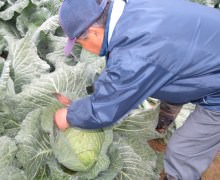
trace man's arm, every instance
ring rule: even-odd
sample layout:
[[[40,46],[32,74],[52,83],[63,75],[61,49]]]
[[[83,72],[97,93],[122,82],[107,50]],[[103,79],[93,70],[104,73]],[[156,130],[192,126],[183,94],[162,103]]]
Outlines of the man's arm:
[[[130,111],[135,108],[144,100],[149,96],[153,94],[169,81],[173,75],[163,68],[158,65],[151,64],[146,58],[135,57],[129,53],[125,53],[121,52],[114,56],[112,55],[108,60],[107,68],[104,70],[96,81],[94,85],[95,89],[93,94],[76,101],[73,101],[71,105],[68,107],[67,116],[68,123],[73,126],[85,129],[96,129],[106,127],[111,125],[116,122]]]

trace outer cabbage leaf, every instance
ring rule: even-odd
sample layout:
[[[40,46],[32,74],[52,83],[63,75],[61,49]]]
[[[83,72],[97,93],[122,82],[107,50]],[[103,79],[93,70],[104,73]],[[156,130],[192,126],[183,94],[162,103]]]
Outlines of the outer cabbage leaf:
[[[56,14],[55,16],[53,16],[48,19],[33,33],[33,37],[32,39],[35,43],[38,49],[38,54],[44,59],[51,65],[51,70],[50,68],[51,73],[55,68],[55,64],[58,60],[58,62],[62,62],[62,60],[71,59],[65,57],[63,52],[58,56],[54,56],[56,55],[57,55],[57,50],[61,49],[60,47],[61,45],[63,50],[66,42],[64,42],[64,38],[54,39],[55,36],[51,34],[56,34],[57,31],[61,29],[60,28],[58,17]],[[56,57],[54,58],[54,62],[51,62],[50,59],[47,58],[47,54],[50,53],[54,53],[52,56]],[[58,45],[58,48],[53,46]],[[52,43],[55,41],[57,42],[56,43]],[[59,41],[58,43],[57,40]]]
[[[28,179],[53,179],[57,180],[62,179],[62,180],[69,179],[75,179],[70,175],[64,172],[57,162],[53,153],[52,148],[50,143],[52,136],[52,132],[54,124],[53,123],[53,113],[59,108],[55,106],[45,108],[37,109],[29,113],[22,123],[21,129],[15,138],[17,142],[19,148],[18,152],[16,156],[19,161],[21,169],[23,168]],[[42,122],[47,121],[47,128],[44,127],[45,123]],[[49,129],[48,126],[52,126]]]
[[[1,11],[0,12],[0,19],[2,19],[6,21],[6,20],[10,20],[14,15],[15,12],[20,13],[22,12],[24,8],[28,6],[29,2],[29,0],[16,0],[12,2],[11,0],[6,0],[8,1],[4,4],[5,6],[5,8]]]
[[[53,0],[52,1],[50,0],[31,0],[32,3],[38,6],[41,6],[46,4],[50,2],[52,3]]]
[[[53,155],[51,147],[49,141],[49,135],[43,131],[40,125],[40,119],[41,111],[42,110],[38,109],[34,111],[33,111],[28,114],[24,120],[21,125],[21,130],[20,130],[15,138],[19,148],[19,150],[16,156],[19,161],[21,166],[24,170],[26,175],[27,175],[28,179],[34,179],[35,177],[38,179],[42,178],[46,178],[48,176],[47,165],[46,166],[47,161],[51,159]]]
[[[11,62],[11,65],[13,77],[12,77],[14,81],[16,92],[20,92],[23,85],[26,84],[30,83],[30,81],[36,77],[38,77],[43,73],[49,71],[49,65],[45,62],[40,59],[37,54],[37,50],[32,38],[32,34],[28,34],[22,39],[17,39],[17,32],[10,28],[11,27],[5,24],[1,23],[0,24],[2,24],[4,28],[0,30],[0,36],[5,37],[3,38],[7,41],[9,53],[8,58]]]
[[[52,16],[50,12],[47,8],[41,7],[43,8],[39,8],[35,6],[33,6],[32,4],[27,8],[17,17],[16,26],[19,31],[23,37],[24,37],[27,32],[33,32],[44,22],[51,16]]]
[[[20,35],[14,25],[13,27],[10,22],[4,22],[0,20],[0,32],[1,42],[0,40],[1,44],[3,41],[3,47],[1,48],[7,48],[5,49],[9,50],[9,45],[13,42],[19,38],[20,38]]]
[[[6,48],[7,44],[5,40],[6,39],[1,38],[0,41],[0,55],[3,55],[2,54],[3,50]],[[0,57],[1,58],[3,57],[0,56]]]
[[[36,43],[37,45],[40,40],[40,33],[42,32],[46,34],[50,33],[54,34],[56,30],[56,29],[60,27],[59,23],[59,19],[58,15],[54,15],[56,16],[52,16],[43,23],[33,34],[33,38],[32,38],[35,43]]]
[[[51,65],[50,73],[51,72],[53,72],[55,68],[54,63],[50,62],[51,61],[47,59],[46,55],[51,52],[55,54],[53,54],[55,57],[55,61],[62,62],[63,59],[69,59],[68,61],[70,61],[70,59],[65,57],[63,52],[62,53],[62,56],[56,56],[57,54],[55,45],[53,40],[55,36],[51,34],[55,34],[57,30],[60,30],[60,27],[58,17],[57,15],[54,16],[52,16],[45,21],[45,22],[41,24],[41,26],[37,28],[37,29],[35,27],[32,29],[36,29],[35,31],[36,32],[31,33],[32,35],[32,40],[35,44],[38,50],[38,55]],[[58,50],[59,49],[61,44],[62,47],[62,51],[63,51],[64,47],[64,46],[66,42],[64,42],[64,38],[59,38],[59,42],[58,43],[56,38],[55,42],[56,40],[56,45],[58,45],[59,46]],[[44,6],[44,10],[47,11],[47,10]],[[37,11],[37,13],[41,13],[39,12]],[[50,13],[52,12],[48,13],[51,15]],[[42,14],[43,13],[39,14],[42,15]],[[63,39],[63,43],[62,41]]]
[[[46,7],[51,11],[53,11],[53,13],[57,13],[59,7],[62,1],[63,0],[31,0],[31,2],[39,7]]]
[[[0,139],[1,146],[0,147],[0,167],[1,169],[5,167],[5,166],[9,166],[12,165],[16,154],[17,148],[16,143],[10,138],[6,136],[1,136]]]
[[[191,0],[191,1],[199,3],[205,5],[212,7],[213,7],[218,4],[220,3],[220,0]]]
[[[164,138],[165,135],[162,135],[156,132],[155,129],[159,113],[159,102],[156,102],[158,103],[154,106],[148,109],[143,109],[143,108],[132,111],[130,115],[126,118],[118,125],[114,127],[114,133],[115,137],[118,137],[127,144],[131,150],[141,158],[141,163],[145,163],[145,170],[143,170],[147,173],[142,175],[147,177],[144,178],[149,178],[156,176],[160,173],[161,169],[162,168],[157,166],[157,154],[151,149],[147,143],[147,139],[148,140],[156,138]]]
[[[9,57],[11,59],[12,63],[12,67],[14,74],[14,78],[13,76],[15,87],[15,89],[17,93],[21,92],[21,89],[23,85],[28,84],[32,81],[30,80],[40,77],[42,73],[43,74],[48,72],[50,67],[49,66],[49,65],[38,56],[36,47],[34,43],[32,41],[32,36],[31,34],[27,34],[23,39],[15,41],[14,42],[13,44],[10,44]]]
[[[218,4],[219,5],[220,4],[220,0],[206,0],[206,4],[205,2],[206,5],[212,7],[216,7],[214,6]]]
[[[18,121],[16,117],[16,114],[14,114],[11,108],[4,102],[7,102],[7,95],[6,97],[1,99],[0,104],[0,135],[8,135],[6,136],[14,137],[16,135],[20,128],[20,125],[21,121]]]
[[[11,100],[15,103],[11,103],[12,108],[15,105],[14,109],[19,119],[23,119],[25,114],[26,114],[34,109],[54,105],[57,101],[53,95],[53,93],[60,93],[72,99],[76,99],[83,96],[87,95],[86,86],[87,88],[87,82],[90,77],[87,76],[87,66],[84,64],[80,64],[74,67],[74,68],[67,66],[64,63],[61,67],[54,72],[47,75],[43,75],[38,79],[34,79],[30,85],[26,85],[23,89],[23,91]]]
[[[1,57],[0,58],[0,73],[1,75],[4,65],[5,59]]]
[[[206,4],[206,0],[191,0],[191,1],[199,3],[205,5]]]
[[[115,179],[118,180],[133,180],[148,179],[150,180],[159,179],[159,173],[155,173],[153,169],[152,170],[152,166],[151,162],[148,161],[143,159],[139,154],[134,151],[133,147],[127,144],[126,140],[120,137],[116,137],[115,135],[114,145],[118,150],[120,159],[119,157],[118,161],[121,161],[123,164],[122,168],[119,171]],[[148,153],[150,150],[150,148],[146,146],[145,145],[145,149]],[[153,157],[153,158],[157,159],[155,153]],[[154,154],[150,153],[149,156]]]
[[[0,3],[0,8],[4,6],[6,2],[6,0],[1,0]]]
[[[55,158],[53,160],[49,161],[48,161],[47,165],[48,164],[50,171],[50,178],[56,180],[79,180],[78,176],[75,176],[75,172],[69,171],[60,165]]]
[[[2,74],[3,69],[5,60],[3,60],[5,59],[0,57],[0,75]],[[2,76],[0,76],[0,77],[1,77]]]
[[[0,139],[1,146],[0,147],[0,175],[1,179],[8,180],[8,179],[12,180],[16,180],[20,179],[25,180],[27,179],[23,171],[19,169],[14,165],[15,157],[17,151],[17,147],[16,144],[13,139],[10,138],[6,136],[2,136]]]
[[[0,77],[0,97],[4,94],[7,89],[8,82],[10,77],[10,62],[8,61],[2,61],[4,62],[0,62],[2,65],[0,65],[0,72],[1,76]],[[3,64],[3,68],[2,66]]]
[[[16,115],[15,115],[10,107],[8,99],[8,97],[13,97],[15,93],[14,91],[14,87],[13,82],[10,77],[10,61],[4,61],[0,62],[0,97],[0,135],[4,134],[12,137],[16,134],[20,127],[20,122],[16,119]]]
[[[149,145],[146,140],[142,139],[139,139],[138,136],[136,136],[132,138],[131,137],[127,138],[123,137],[123,138],[127,145],[128,145],[132,148],[135,153],[139,155],[142,160],[145,164],[146,177],[147,176],[150,180],[150,178],[155,179],[152,177],[156,177],[159,176],[160,172],[161,172],[163,167],[157,165],[162,165],[163,163],[162,159],[161,158],[161,154],[154,151]]]
[[[2,180],[28,180],[23,171],[20,169],[13,166],[7,166],[1,169],[0,170],[0,176]]]
[[[121,157],[119,153],[118,147],[115,145],[114,144],[116,143],[112,143],[109,148],[107,154],[110,160],[110,163],[107,169],[106,169],[100,173],[98,175],[95,179],[98,180],[111,180],[115,178],[122,169],[123,168],[123,164],[124,164]]]
[[[7,94],[11,95],[15,93],[14,88],[14,84],[10,76],[12,74],[11,67],[11,62],[7,57],[7,60],[1,57],[0,58],[0,99],[3,95],[4,96]],[[3,42],[2,50],[8,50],[8,42],[13,42],[16,38],[18,35],[15,29],[8,24],[0,21],[0,38],[2,38],[0,42],[0,43]],[[1,49],[0,51],[1,53]]]
[[[114,127],[114,131],[118,133],[123,136],[130,138],[136,137],[141,140],[147,140],[155,138],[159,138],[163,136],[156,131],[155,132],[155,128],[157,124],[157,121],[159,113],[159,103],[157,103],[157,105],[149,109],[137,109],[132,111],[127,117],[122,120],[120,124],[119,124]]]
[[[22,36],[24,36],[26,32],[30,31],[33,32],[38,28],[41,27],[42,29],[41,25],[45,26],[45,22],[47,25],[49,21],[50,22],[50,20],[48,21],[46,20],[53,16],[57,15],[59,6],[61,2],[58,0],[53,0],[47,1],[49,0],[44,1],[40,0],[41,1],[34,0],[33,3],[34,4],[30,3],[28,7],[23,10],[20,16],[17,17],[16,25]]]
[[[3,66],[4,68],[5,59],[1,57],[0,58],[0,74],[2,74]]]

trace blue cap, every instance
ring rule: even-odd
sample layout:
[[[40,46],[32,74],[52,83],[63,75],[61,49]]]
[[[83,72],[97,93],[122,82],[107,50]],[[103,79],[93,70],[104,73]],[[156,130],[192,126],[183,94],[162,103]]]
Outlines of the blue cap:
[[[68,42],[65,48],[65,55],[69,55],[71,52],[72,48],[74,45],[76,38],[78,37],[92,25],[101,15],[103,11],[106,6],[108,0],[102,0],[101,4],[98,4],[96,0],[64,0],[60,8],[59,13],[59,21],[62,28],[64,32],[68,37]]]

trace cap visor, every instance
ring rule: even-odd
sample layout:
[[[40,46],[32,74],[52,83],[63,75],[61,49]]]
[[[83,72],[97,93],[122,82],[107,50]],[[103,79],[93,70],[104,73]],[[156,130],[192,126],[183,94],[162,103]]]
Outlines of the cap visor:
[[[71,39],[68,38],[67,44],[66,45],[64,49],[64,54],[65,56],[69,56],[70,55],[75,43],[76,39],[77,38]]]

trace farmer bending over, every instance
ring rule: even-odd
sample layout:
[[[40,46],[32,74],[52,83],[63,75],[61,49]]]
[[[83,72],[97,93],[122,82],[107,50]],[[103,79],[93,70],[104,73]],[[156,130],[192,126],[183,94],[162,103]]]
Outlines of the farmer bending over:
[[[110,126],[127,114],[149,96],[153,97],[172,104],[182,104],[190,102],[197,105],[195,110],[188,118],[184,125],[174,133],[168,144],[164,160],[165,171],[168,179],[181,180],[197,180],[201,178],[201,174],[209,166],[220,147],[220,11],[184,0],[116,0],[109,2],[103,0],[99,3],[94,0],[64,0],[60,10],[60,23],[63,30],[68,37],[68,43],[65,49],[66,54],[70,53],[75,41],[79,43],[87,50],[98,55],[106,57],[106,67],[94,83],[95,90],[92,94],[79,100],[72,102],[68,108],[59,110],[55,113],[55,121],[60,130],[72,126],[84,129],[96,129]]]

